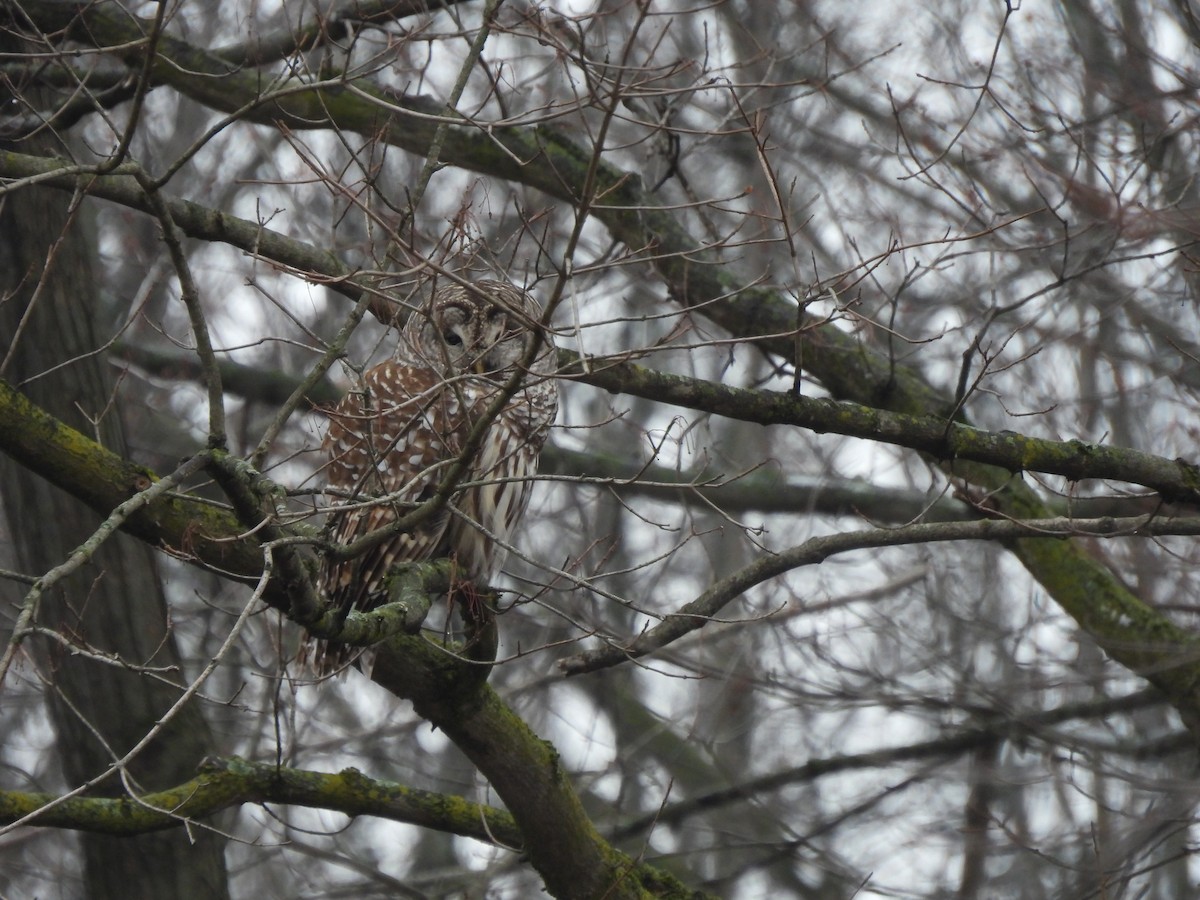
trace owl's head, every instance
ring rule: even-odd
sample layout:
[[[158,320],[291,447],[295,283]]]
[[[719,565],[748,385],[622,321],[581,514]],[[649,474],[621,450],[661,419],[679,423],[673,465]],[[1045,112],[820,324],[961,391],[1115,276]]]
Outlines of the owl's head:
[[[468,288],[455,284],[436,290],[427,309],[412,313],[404,328],[403,338],[410,352],[422,362],[445,376],[473,374],[499,381],[506,379],[525,356],[538,327],[541,311],[539,304],[531,296],[509,284],[495,281],[480,281]],[[531,368],[535,371],[548,371],[553,359],[552,337],[546,332],[537,358]]]

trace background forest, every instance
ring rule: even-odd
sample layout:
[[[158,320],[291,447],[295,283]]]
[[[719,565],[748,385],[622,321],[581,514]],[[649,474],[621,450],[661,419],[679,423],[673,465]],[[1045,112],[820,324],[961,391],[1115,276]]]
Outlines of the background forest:
[[[1200,701],[1198,318],[1200,207],[1200,7],[1187,0],[932,3],[597,0],[582,2],[335,0],[124,3],[0,0],[0,897],[648,897],[1178,898],[1194,893]],[[410,588],[433,605],[423,630],[389,631],[374,670],[319,681],[296,658],[305,630],[331,627],[311,576],[329,537],[322,532],[321,447],[329,407],[395,347],[394,321],[444,277],[511,280],[551,309],[562,402],[524,525],[505,570],[488,658],[463,659],[438,580],[413,573]]]

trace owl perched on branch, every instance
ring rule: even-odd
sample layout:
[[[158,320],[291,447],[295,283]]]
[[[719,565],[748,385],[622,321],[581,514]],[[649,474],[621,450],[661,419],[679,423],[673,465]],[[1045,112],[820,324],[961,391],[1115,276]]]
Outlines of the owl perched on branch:
[[[487,586],[498,572],[528,503],[538,459],[557,411],[558,389],[551,376],[556,366],[552,337],[540,329],[541,308],[531,296],[507,283],[482,281],[468,287],[455,284],[436,291],[425,309],[413,313],[402,330],[396,357],[367,371],[360,390],[351,391],[332,413],[325,442],[327,488],[335,504],[330,513],[332,539],[343,545],[389,525],[434,495],[462,454],[469,435],[516,372],[522,372],[518,388],[488,425],[460,483],[473,485],[451,495],[449,505],[405,532],[393,535],[355,559],[323,562],[319,580],[332,605],[343,612],[367,610],[384,602],[383,579],[395,564],[444,557],[456,559],[460,578]],[[317,671],[331,672],[353,657],[356,648],[318,642],[314,656]],[[539,333],[543,338],[531,362],[528,353]]]

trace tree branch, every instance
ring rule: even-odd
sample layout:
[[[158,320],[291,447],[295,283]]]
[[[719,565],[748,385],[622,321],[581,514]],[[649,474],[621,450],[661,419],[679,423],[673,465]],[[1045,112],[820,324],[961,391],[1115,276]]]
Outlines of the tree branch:
[[[280,405],[286,402],[300,383],[300,379],[282,371],[245,365],[226,359],[218,359],[217,363],[225,390],[251,401],[271,405]],[[204,375],[195,354],[164,350],[118,341],[112,346],[113,354],[158,378],[176,380],[198,380]],[[343,393],[327,376],[306,391],[305,400],[314,405],[333,405],[340,399]]]
[[[999,739],[1021,742],[1037,739],[1048,727],[1075,719],[1100,718],[1150,707],[1162,702],[1161,694],[1152,688],[1125,696],[1068,704],[1050,710],[1029,714],[1001,713],[985,718],[982,724],[926,741],[833,757],[811,759],[800,765],[686,799],[624,824],[609,836],[614,840],[629,838],[661,825],[678,825],[692,816],[778,790],[789,785],[812,782],[823,775],[897,765],[905,761],[956,757]],[[1183,731],[1159,743],[1158,749],[1164,754],[1186,752],[1188,735]]]
[[[207,818],[219,811],[249,803],[278,803],[331,810],[352,816],[368,815],[431,828],[511,848],[521,846],[521,837],[510,814],[457,797],[441,795],[371,778],[352,768],[333,774],[286,768],[234,758],[206,760],[196,778],[172,788],[136,797],[103,798],[78,797],[60,802],[39,813],[57,799],[54,795],[0,790],[0,826],[30,816],[29,824],[74,829],[126,836],[181,826],[188,820]]]
[[[1150,487],[1168,500],[1200,504],[1200,467],[1181,459],[1170,460],[1137,450],[1082,442],[1040,439],[1013,432],[990,432],[930,414],[918,415],[893,412],[856,403],[759,389],[753,390],[652,370],[623,361],[610,365],[601,360],[583,360],[563,351],[559,359],[570,361],[561,374],[612,391],[764,425],[791,425],[822,433],[833,433],[911,448],[945,463],[952,475],[959,460],[976,462],[1012,473],[1031,471],[1062,475],[1072,480],[1103,479],[1122,481]]]
[[[417,713],[440,729],[466,754],[501,797],[516,821],[532,863],[553,896],[579,898],[643,898],[647,891],[660,896],[695,896],[667,874],[640,863],[613,848],[598,834],[575,792],[553,746],[541,740],[472,669],[480,667],[452,655],[418,636],[399,636],[382,644],[371,677],[392,693],[411,700]]]
[[[38,408],[5,381],[0,378],[0,449],[27,469],[38,474],[106,517],[124,502],[159,479],[152,471],[126,460]],[[174,492],[131,514],[121,528],[148,543],[251,584],[262,570],[262,553],[256,541],[237,537],[241,531],[236,520],[225,508]]]
[[[710,624],[723,608],[755,586],[794,569],[820,563],[837,554],[863,549],[964,540],[1062,539],[1076,536],[1109,537],[1161,534],[1200,535],[1200,516],[1166,521],[1152,516],[1123,520],[1044,519],[1025,521],[1001,519],[909,525],[897,528],[858,530],[813,538],[796,547],[763,556],[737,572],[712,584],[696,599],[664,617],[660,624],[643,632],[625,646],[613,645],[560,660],[558,666],[566,675],[575,675],[600,669],[655,652],[691,632]],[[1154,627],[1154,641],[1147,640],[1143,630],[1149,624],[1144,615],[1125,622],[1111,622],[1109,640],[1120,645],[1113,654],[1151,679],[1171,677],[1200,679],[1200,637],[1162,617]],[[1103,602],[1106,598],[1101,594],[1094,599]]]

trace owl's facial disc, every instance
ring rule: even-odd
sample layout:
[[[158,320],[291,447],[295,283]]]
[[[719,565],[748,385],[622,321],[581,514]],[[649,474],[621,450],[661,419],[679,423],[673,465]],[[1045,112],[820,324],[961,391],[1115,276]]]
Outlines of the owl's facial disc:
[[[478,352],[474,347],[474,332],[470,311],[458,305],[448,305],[428,321],[423,327],[421,341],[426,353],[442,361],[448,371],[465,371]]]
[[[510,369],[520,361],[526,349],[527,332],[511,322],[507,313],[503,309],[494,308],[489,311],[484,331],[486,346],[482,354],[480,374],[491,373],[500,373]]]

